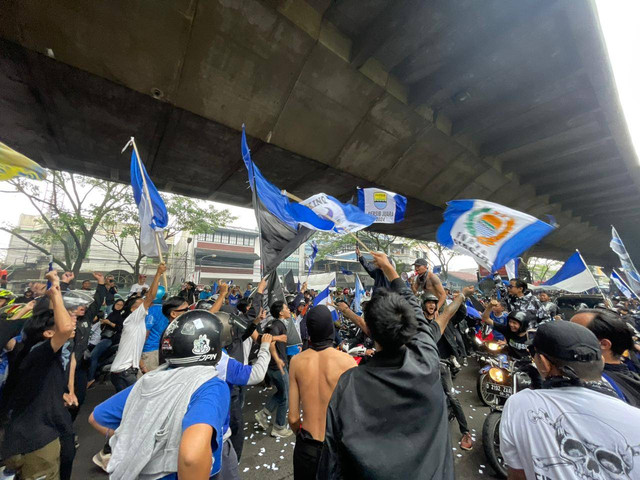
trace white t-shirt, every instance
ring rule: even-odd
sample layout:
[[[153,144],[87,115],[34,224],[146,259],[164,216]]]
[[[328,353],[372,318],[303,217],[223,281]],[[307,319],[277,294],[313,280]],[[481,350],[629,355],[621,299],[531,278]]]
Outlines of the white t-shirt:
[[[129,296],[140,293],[143,289],[149,289],[149,285],[145,283],[141,285],[137,283],[131,286],[129,293]]]
[[[621,479],[640,479],[640,410],[628,405],[619,399],[581,387],[563,387],[543,390],[524,390],[509,398],[505,404],[500,427],[500,449],[506,464],[513,469],[524,470],[527,478],[532,480]]]
[[[111,367],[111,372],[122,372],[132,367],[139,368],[140,359],[146,338],[146,330],[145,321],[147,310],[142,303],[136,310],[127,317],[123,323],[123,328],[119,345],[116,355]]]

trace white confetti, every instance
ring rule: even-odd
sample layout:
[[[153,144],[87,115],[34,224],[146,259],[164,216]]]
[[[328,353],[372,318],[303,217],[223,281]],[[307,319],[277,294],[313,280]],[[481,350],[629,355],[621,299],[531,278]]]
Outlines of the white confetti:
[[[252,445],[256,445],[256,442],[251,442]]]
[[[483,474],[483,470],[481,469],[479,469],[479,474]]]
[[[462,454],[457,454],[458,459],[459,458],[462,457]]]
[[[243,473],[245,473],[249,471],[249,469],[247,466],[245,469],[244,467]]]
[[[278,457],[282,460],[284,459],[284,456],[282,456]]]

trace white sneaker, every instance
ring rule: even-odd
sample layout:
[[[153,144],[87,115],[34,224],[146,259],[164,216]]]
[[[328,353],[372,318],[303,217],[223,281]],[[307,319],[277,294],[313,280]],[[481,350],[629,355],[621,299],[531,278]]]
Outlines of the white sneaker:
[[[102,449],[98,453],[93,456],[92,460],[94,464],[100,467],[103,471],[107,472],[107,467],[111,456],[110,452],[109,454],[105,454]]]
[[[270,422],[268,418],[268,414],[263,411],[265,410],[261,410],[255,414],[255,418],[258,423],[264,430],[268,430],[269,426],[270,426]]]
[[[293,434],[293,432],[288,425],[284,426],[285,427],[280,427],[274,424],[274,425],[271,432],[271,436],[277,438],[285,438]]]

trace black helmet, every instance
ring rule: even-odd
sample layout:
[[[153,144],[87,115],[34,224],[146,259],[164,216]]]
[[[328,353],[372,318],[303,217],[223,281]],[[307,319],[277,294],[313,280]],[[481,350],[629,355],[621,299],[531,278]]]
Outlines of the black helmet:
[[[424,297],[423,303],[425,303],[428,301],[432,301],[437,303],[439,300],[437,296],[432,293],[426,293],[426,295]]]
[[[517,333],[521,333],[526,331],[534,318],[533,314],[529,312],[519,311],[513,311],[509,313],[508,318],[517,322],[520,323],[520,327]]]
[[[162,356],[171,366],[216,365],[220,359],[222,348],[221,338],[223,327],[221,320],[215,315],[205,310],[193,310],[185,313],[169,324],[163,335],[161,345]]]
[[[195,309],[199,309],[208,310],[213,306],[214,302],[210,300],[206,299],[201,299],[196,303],[195,308]]]

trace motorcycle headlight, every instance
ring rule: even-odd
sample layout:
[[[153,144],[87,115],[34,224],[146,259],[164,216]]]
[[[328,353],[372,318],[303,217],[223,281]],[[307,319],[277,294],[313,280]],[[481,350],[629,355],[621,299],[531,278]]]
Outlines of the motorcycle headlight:
[[[491,351],[497,351],[500,349],[500,345],[496,343],[491,342],[487,344],[487,348]]]
[[[489,375],[492,380],[498,383],[502,383],[504,380],[504,373],[502,369],[493,367],[489,371]]]

